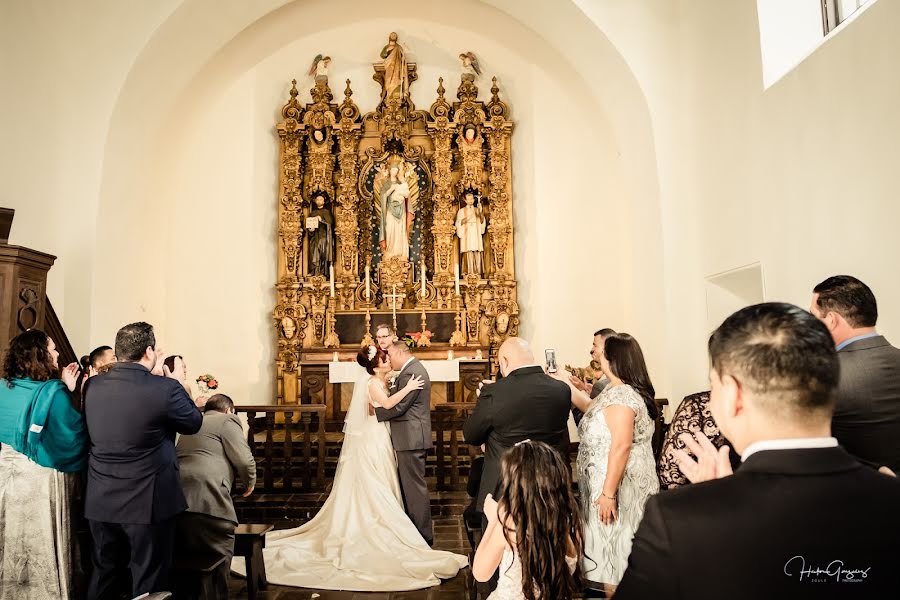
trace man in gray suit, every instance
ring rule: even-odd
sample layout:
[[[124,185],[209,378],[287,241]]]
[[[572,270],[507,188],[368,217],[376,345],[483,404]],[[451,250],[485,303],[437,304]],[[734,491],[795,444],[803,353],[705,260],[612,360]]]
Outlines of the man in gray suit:
[[[846,450],[860,459],[877,467],[886,466],[896,472],[900,471],[900,350],[894,347],[876,331],[877,307],[874,295],[868,286],[854,277],[842,275],[830,277],[815,287],[810,312],[826,325],[836,345],[840,367],[840,376],[832,422],[832,433]]]
[[[226,560],[217,584],[224,593],[220,597],[227,597],[227,579],[234,547],[234,531],[238,522],[232,499],[231,492],[236,475],[244,490],[243,497],[249,496],[254,489],[256,478],[256,466],[231,398],[223,394],[215,394],[206,403],[202,426],[196,435],[180,437],[176,447],[182,483],[188,506],[187,511],[179,515],[176,525],[176,554],[182,556],[198,555],[211,556],[226,556]]]
[[[398,473],[405,504],[406,513],[429,545],[433,545],[433,527],[431,515],[430,498],[425,479],[426,454],[432,443],[430,404],[431,384],[427,371],[419,361],[414,358],[404,343],[395,342],[387,349],[392,369],[399,372],[390,387],[389,395],[401,390],[414,375],[424,380],[424,388],[411,392],[396,405],[388,409],[377,407],[375,410],[377,421],[390,421],[392,443],[397,455]]]

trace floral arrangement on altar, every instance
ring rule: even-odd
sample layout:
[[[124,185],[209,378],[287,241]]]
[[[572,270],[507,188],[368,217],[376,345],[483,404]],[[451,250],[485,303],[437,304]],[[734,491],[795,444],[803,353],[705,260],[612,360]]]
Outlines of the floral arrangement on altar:
[[[201,393],[205,394],[212,390],[218,389],[219,385],[217,379],[212,375],[207,373],[197,377],[196,381]]]
[[[401,339],[411,351],[414,347],[426,347],[430,345],[433,334],[430,330],[426,330],[421,332],[409,332]]]

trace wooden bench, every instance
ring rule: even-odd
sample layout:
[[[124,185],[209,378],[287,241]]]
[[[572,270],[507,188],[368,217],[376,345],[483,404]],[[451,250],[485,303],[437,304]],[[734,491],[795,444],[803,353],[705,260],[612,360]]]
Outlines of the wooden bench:
[[[240,524],[235,530],[234,556],[241,556],[245,558],[248,600],[255,600],[258,590],[266,590],[267,582],[262,550],[265,546],[265,535],[275,527],[273,525],[255,524]]]

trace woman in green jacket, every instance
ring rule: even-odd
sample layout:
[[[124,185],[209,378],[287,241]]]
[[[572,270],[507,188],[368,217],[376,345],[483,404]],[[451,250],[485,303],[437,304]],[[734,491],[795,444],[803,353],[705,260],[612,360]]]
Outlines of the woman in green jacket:
[[[77,365],[73,363],[60,371],[58,364],[58,353],[52,339],[40,330],[30,330],[15,337],[6,353],[0,385],[0,548],[0,599],[67,598],[72,595],[72,568],[75,555],[71,500],[77,485],[77,472],[84,469],[87,457],[86,432],[83,416],[74,408],[69,394],[76,388]]]

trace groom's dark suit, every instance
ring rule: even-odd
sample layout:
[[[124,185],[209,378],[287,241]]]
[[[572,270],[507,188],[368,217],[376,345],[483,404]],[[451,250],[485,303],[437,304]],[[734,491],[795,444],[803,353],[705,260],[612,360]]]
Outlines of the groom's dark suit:
[[[389,390],[391,395],[404,388],[413,375],[425,380],[423,389],[411,392],[396,405],[388,409],[375,407],[377,421],[390,421],[392,443],[397,455],[399,477],[405,503],[406,512],[423,537],[430,545],[433,541],[433,532],[429,494],[425,479],[425,463],[427,449],[432,448],[432,440],[430,406],[431,384],[427,371],[419,361],[413,358],[404,367],[395,379]]]

